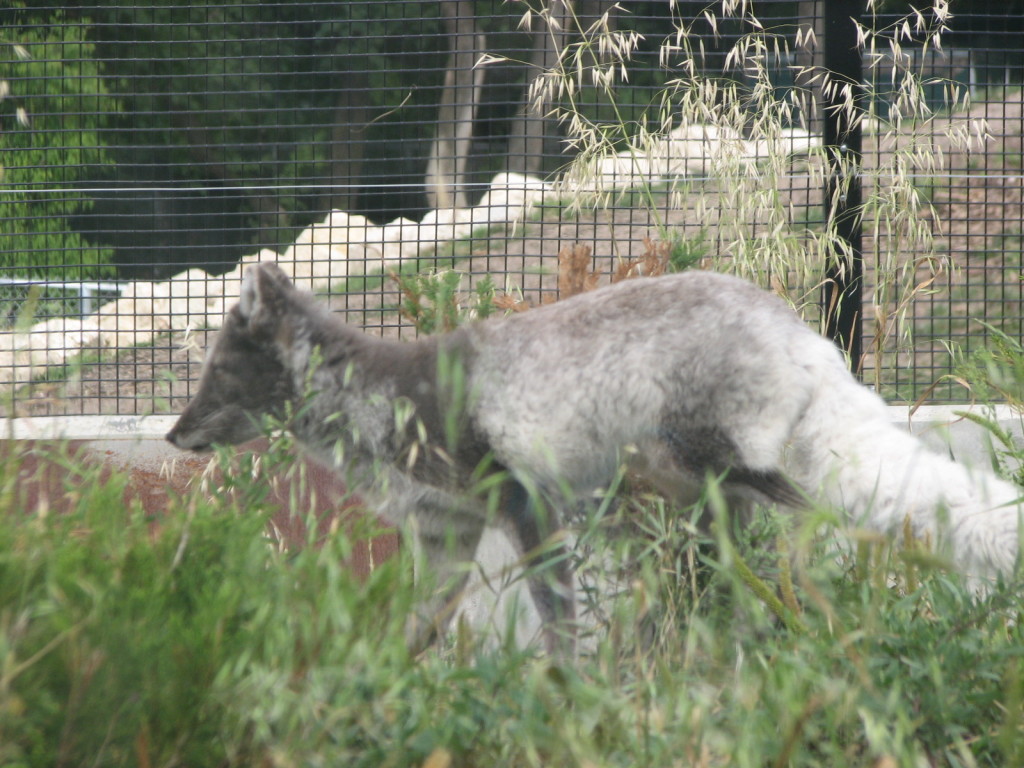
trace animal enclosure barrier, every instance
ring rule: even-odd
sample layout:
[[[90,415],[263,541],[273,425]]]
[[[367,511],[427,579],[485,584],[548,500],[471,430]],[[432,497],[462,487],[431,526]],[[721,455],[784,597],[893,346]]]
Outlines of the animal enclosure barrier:
[[[884,17],[851,2],[826,19],[824,2],[755,2],[734,12],[693,2],[385,0],[324,3],[77,4],[28,3],[0,11],[0,400],[5,416],[177,413],[194,390],[208,334],[236,299],[245,266],[275,260],[297,283],[322,294],[353,324],[396,337],[418,333],[405,303],[438,300],[470,310],[483,291],[521,306],[552,301],[573,280],[602,283],[617,269],[704,268],[738,273],[780,293],[823,329],[837,306],[863,343],[852,361],[866,381],[895,402],[955,402],[971,396],[956,381],[957,365],[997,336],[1024,337],[1022,106],[1024,16],[984,1],[950,17],[943,3],[916,14],[889,3]],[[859,75],[845,81],[830,50],[860,51]],[[429,277],[453,268],[464,276],[453,298]],[[844,285],[843,301],[822,304],[823,283]]]

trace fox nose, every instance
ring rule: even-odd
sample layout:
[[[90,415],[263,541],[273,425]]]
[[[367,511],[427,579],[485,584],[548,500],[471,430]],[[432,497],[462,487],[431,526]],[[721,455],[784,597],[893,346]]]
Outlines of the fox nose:
[[[181,450],[191,451],[199,453],[210,451],[211,443],[207,442],[203,442],[201,436],[194,432],[190,433],[187,429],[182,431],[177,423],[165,436],[165,440]]]
[[[175,421],[170,430],[164,436],[166,441],[179,448],[185,449],[186,447],[183,443],[181,425],[180,419]]]

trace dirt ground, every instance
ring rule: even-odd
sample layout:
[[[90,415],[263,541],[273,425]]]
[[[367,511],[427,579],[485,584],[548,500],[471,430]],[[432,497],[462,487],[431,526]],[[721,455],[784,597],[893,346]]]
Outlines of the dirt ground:
[[[1022,159],[1022,107],[1019,101],[979,104],[966,117],[985,120],[993,137],[981,152],[969,156],[952,148],[943,136],[936,140],[952,176],[927,191],[939,220],[934,223],[937,251],[959,267],[956,279],[993,281],[1016,286],[1017,293],[1008,297],[1013,304],[1001,313],[1021,317],[1021,233],[1024,222]],[[458,245],[456,267],[467,272],[471,283],[489,274],[500,289],[508,289],[534,306],[557,293],[557,255],[562,246],[586,243],[593,251],[596,269],[609,274],[616,259],[635,259],[644,254],[644,238],[657,236],[649,211],[632,192],[617,206],[569,218],[561,206],[544,211],[517,230]],[[42,383],[22,389],[5,412],[19,416],[62,414],[74,415],[174,413],[180,411],[195,386],[210,333],[199,331],[160,338],[151,346],[120,351],[114,360],[107,351],[100,362],[80,365],[66,380]],[[395,307],[400,300],[400,288],[392,279],[363,292],[328,296],[333,308],[345,314],[349,322],[387,335],[413,336],[414,329],[394,312],[381,312],[381,308]],[[719,252],[716,242],[716,191],[702,184],[703,212],[690,203],[673,209],[664,193],[656,200],[665,224],[691,238],[704,231],[703,240],[695,245],[712,257]],[[778,191],[797,216],[814,216],[821,206],[821,191],[810,187],[799,161],[794,163],[790,186]],[[869,169],[894,148],[880,137],[865,136],[865,166]],[[971,307],[961,306],[950,311],[969,311]],[[865,250],[870,249],[871,236],[865,238]]]

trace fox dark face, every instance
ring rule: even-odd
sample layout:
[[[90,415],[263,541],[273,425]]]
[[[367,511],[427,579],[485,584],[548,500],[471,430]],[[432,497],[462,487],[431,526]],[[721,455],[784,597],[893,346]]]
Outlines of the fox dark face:
[[[199,389],[165,439],[185,450],[206,451],[214,444],[238,444],[259,436],[264,415],[283,416],[288,402],[294,399],[294,384],[282,361],[282,353],[277,342],[280,335],[280,303],[269,299],[285,297],[276,294],[283,288],[271,270],[261,269],[247,272],[240,303],[231,310],[209,353],[200,380]]]

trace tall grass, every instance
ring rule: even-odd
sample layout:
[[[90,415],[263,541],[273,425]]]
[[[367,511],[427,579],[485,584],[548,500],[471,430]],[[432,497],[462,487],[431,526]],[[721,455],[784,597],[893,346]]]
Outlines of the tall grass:
[[[673,29],[656,41],[618,29],[611,11],[593,21],[567,13],[572,35],[556,64],[530,81],[534,108],[548,110],[562,123],[575,156],[559,180],[571,208],[600,208],[624,203],[648,210],[659,240],[678,240],[677,226],[697,223],[709,232],[715,269],[736,272],[784,295],[811,320],[824,321],[819,290],[835,271],[849,271],[853,253],[837,232],[836,218],[806,214],[823,208],[827,176],[832,178],[833,212],[855,179],[863,188],[863,204],[857,214],[863,226],[865,359],[856,361],[888,395],[914,399],[919,391],[894,393],[884,373],[895,350],[910,348],[918,299],[934,294],[957,267],[934,241],[944,227],[920,180],[942,176],[950,153],[980,151],[990,139],[985,121],[965,118],[969,96],[957,83],[936,77],[925,65],[929,51],[939,50],[952,19],[948,0],[938,0],[893,21],[879,18],[891,6],[869,1],[856,32],[866,71],[863,98],[821,65],[822,45],[809,18],[788,29],[773,26],[776,20],[758,17],[758,5],[741,1],[709,4],[693,17],[693,7],[671,2]],[[820,145],[794,150],[794,135],[819,134],[826,95],[849,124],[860,126],[877,146],[863,158]],[[672,170],[672,133],[689,128],[706,135],[704,172]],[[646,106],[625,102],[637,77],[649,77],[646,50],[656,43],[660,88]],[[523,17],[523,26],[544,28],[567,16],[553,11],[561,0],[533,0]],[[602,172],[611,163],[636,170],[633,183],[624,187]],[[928,102],[926,94],[941,90],[946,98],[940,108]],[[780,88],[778,73],[788,68],[795,85]],[[604,107],[596,112],[587,105],[595,100]]]
[[[0,530],[0,765],[379,766],[1010,766],[1024,759],[1022,638],[1019,585],[1001,585],[979,599],[920,550],[897,551],[867,539],[851,552],[839,551],[828,516],[811,517],[787,536],[790,551],[772,546],[781,524],[770,515],[736,527],[720,509],[720,530],[737,529],[736,539],[711,540],[695,532],[691,513],[643,498],[581,528],[582,567],[621,587],[589,600],[596,619],[579,660],[552,659],[501,637],[485,642],[466,628],[440,647],[413,659],[406,650],[402,623],[417,592],[404,554],[381,565],[361,581],[346,566],[353,539],[341,529],[319,543],[284,552],[268,535],[268,472],[221,457],[226,478],[216,487],[177,500],[156,520],[123,501],[126,478],[89,469],[56,447],[46,452],[66,476],[61,514],[28,505],[20,460],[9,455],[0,466],[0,491],[7,512]],[[747,569],[792,612],[793,621],[781,622],[744,574]]]

